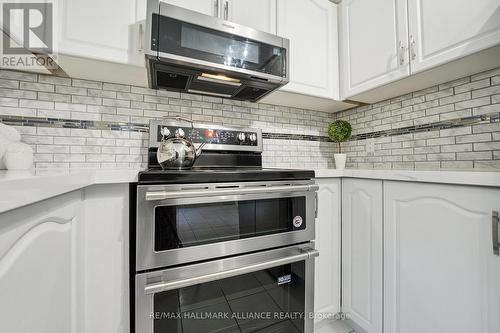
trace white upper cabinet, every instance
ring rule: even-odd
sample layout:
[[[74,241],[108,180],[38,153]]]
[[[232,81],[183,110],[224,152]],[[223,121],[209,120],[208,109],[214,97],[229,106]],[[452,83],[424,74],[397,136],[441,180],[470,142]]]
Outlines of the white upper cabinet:
[[[144,54],[140,50],[144,41],[143,31],[146,8],[146,0],[128,0],[124,1],[112,0],[105,1],[99,0],[66,0],[59,2],[59,16],[61,24],[59,31],[59,53],[68,55],[139,66],[145,66]]]
[[[496,0],[480,0],[470,1],[442,0],[438,1],[428,0],[408,0],[409,10],[410,42],[415,42],[410,46],[411,56],[411,65],[412,73],[416,73],[470,54],[500,43],[500,2]]]
[[[250,1],[246,0],[221,0],[222,4],[222,17],[226,20],[269,33],[276,34],[276,0],[254,0]]]
[[[167,3],[184,8],[198,12],[208,15],[215,16],[219,16],[221,8],[220,5],[224,0],[161,0],[161,2]]]
[[[495,238],[493,232],[496,222],[491,213],[500,209],[500,189],[445,185],[419,184],[404,182],[384,182],[384,333],[420,333],[424,332],[483,333],[500,333],[500,257],[494,254],[492,243]]]
[[[346,98],[367,90],[377,87],[402,78],[410,74],[408,54],[408,32],[406,0],[345,0],[340,3],[341,19],[341,69],[342,95]]]
[[[290,53],[289,57],[290,81],[282,90],[331,99],[339,99],[338,88],[338,66],[337,5],[327,0],[277,0],[277,34],[290,39]]]
[[[343,179],[342,185],[342,312],[346,314],[350,324],[360,331],[368,333],[382,333],[383,310],[383,228],[382,181],[376,180],[354,179]]]

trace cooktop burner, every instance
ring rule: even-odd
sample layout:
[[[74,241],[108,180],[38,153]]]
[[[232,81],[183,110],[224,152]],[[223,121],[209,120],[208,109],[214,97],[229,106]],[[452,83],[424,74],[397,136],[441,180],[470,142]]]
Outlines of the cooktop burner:
[[[251,167],[241,168],[235,167],[233,168],[195,168],[188,170],[172,170],[150,169],[139,173],[139,182],[144,184],[151,183],[160,183],[164,184],[175,183],[201,183],[224,182],[259,181],[299,180],[305,180],[314,178],[314,171],[308,170],[282,169]]]

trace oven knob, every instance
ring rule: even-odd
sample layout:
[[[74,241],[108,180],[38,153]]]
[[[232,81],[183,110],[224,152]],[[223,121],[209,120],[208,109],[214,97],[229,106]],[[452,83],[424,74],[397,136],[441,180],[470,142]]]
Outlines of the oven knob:
[[[257,140],[257,135],[255,133],[251,133],[249,136],[249,140],[252,142],[256,142]]]
[[[169,129],[167,128],[169,127],[162,127],[160,132],[163,137],[167,137],[170,136],[171,133]]]
[[[237,137],[237,138],[239,142],[244,142],[246,140],[246,136],[245,133],[242,132],[238,134]]]
[[[175,133],[176,135],[176,137],[184,137],[185,133],[183,129],[182,128],[178,128]]]

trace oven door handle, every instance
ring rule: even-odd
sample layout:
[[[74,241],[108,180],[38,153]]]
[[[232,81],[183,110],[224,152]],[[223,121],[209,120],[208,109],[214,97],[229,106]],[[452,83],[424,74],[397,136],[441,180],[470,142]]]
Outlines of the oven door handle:
[[[182,279],[165,282],[160,282],[146,285],[144,289],[145,294],[153,294],[166,291],[178,289],[198,284],[210,282],[239,275],[245,274],[270,268],[288,264],[313,258],[319,256],[319,251],[311,248],[303,248],[297,254],[281,258],[249,265],[242,267],[214,273],[191,277],[186,279]]]
[[[163,191],[156,191],[146,192],[145,197],[146,201],[154,201],[170,199],[177,199],[182,198],[224,196],[231,195],[249,194],[272,193],[304,192],[313,191],[317,191],[320,186],[313,184],[311,185],[302,185],[280,186],[269,186],[241,188],[208,189],[200,190]]]

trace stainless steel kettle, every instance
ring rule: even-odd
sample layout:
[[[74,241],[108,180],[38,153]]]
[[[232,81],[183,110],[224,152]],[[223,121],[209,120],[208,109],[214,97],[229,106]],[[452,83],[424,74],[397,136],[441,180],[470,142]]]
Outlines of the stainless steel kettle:
[[[203,143],[196,149],[193,143],[189,140],[185,138],[185,134],[182,128],[177,129],[173,135],[167,127],[161,128],[162,140],[157,151],[157,160],[162,169],[175,169],[179,170],[186,169],[190,169],[193,165],[196,159],[201,153],[205,143]],[[183,118],[177,117],[176,121],[184,121],[190,123],[193,129],[193,124],[191,120]]]

